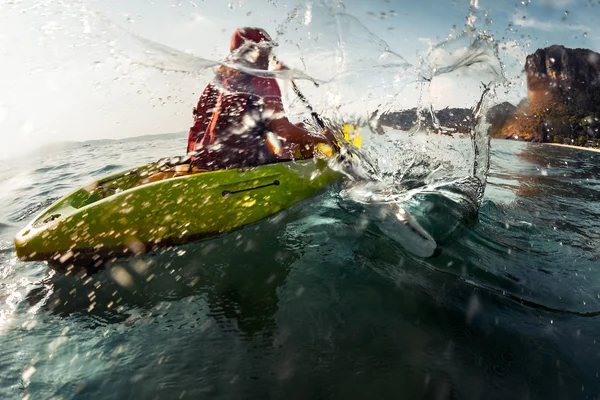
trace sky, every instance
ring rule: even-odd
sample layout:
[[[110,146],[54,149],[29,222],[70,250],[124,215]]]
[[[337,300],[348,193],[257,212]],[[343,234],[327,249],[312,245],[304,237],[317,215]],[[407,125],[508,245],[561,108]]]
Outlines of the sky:
[[[306,81],[299,81],[299,85],[317,109],[329,115],[365,115],[377,109],[408,108],[431,102],[437,108],[448,106],[472,106],[480,96],[482,83],[495,83],[495,100],[517,102],[525,96],[523,66],[526,55],[552,44],[600,50],[600,34],[594,28],[600,21],[600,0],[527,0],[515,2],[484,0],[424,0],[420,1],[364,0],[163,0],[130,0],[126,2],[115,0],[15,0],[0,3],[0,161],[44,145],[65,141],[80,141],[186,131],[192,122],[191,110],[204,87],[212,77],[214,63],[227,55],[229,37],[240,26],[261,26],[278,40],[277,57],[321,82],[318,88]],[[294,117],[306,112],[283,81],[282,88],[290,115]],[[477,48],[469,48],[476,34],[485,34],[487,40]],[[460,63],[474,56],[479,62],[467,67]],[[425,76],[432,81],[426,87],[416,82]]]

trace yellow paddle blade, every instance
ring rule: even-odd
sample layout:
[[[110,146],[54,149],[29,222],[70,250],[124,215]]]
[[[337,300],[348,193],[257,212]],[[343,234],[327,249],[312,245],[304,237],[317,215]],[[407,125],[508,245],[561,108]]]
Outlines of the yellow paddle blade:
[[[343,132],[344,138],[347,142],[360,149],[362,145],[362,136],[360,132],[354,124],[350,124],[346,123],[343,127]]]
[[[360,149],[362,144],[362,137],[359,131],[354,124],[343,124],[343,136],[345,141]],[[318,143],[315,147],[315,152],[326,157],[332,157],[336,152],[333,147],[327,144],[322,143]],[[338,147],[342,145],[342,143],[337,143]]]
[[[329,145],[324,143],[317,143],[315,147],[316,152],[324,156],[328,157],[332,157],[334,153],[333,147]]]

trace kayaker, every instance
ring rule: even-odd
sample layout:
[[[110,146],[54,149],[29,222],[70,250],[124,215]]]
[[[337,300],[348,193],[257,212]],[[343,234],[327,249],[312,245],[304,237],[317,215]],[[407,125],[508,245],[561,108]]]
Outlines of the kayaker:
[[[274,78],[259,76],[261,71],[268,70],[274,42],[264,29],[247,27],[239,29],[233,34],[230,45],[230,53],[224,63],[236,66],[220,66],[212,82],[205,88],[194,111],[194,123],[189,132],[187,149],[195,167],[211,170],[259,165],[283,159],[289,159],[297,157],[311,157],[315,143],[328,143],[335,138],[327,130],[319,134],[312,134],[304,128],[301,123],[293,124],[287,119],[282,102],[281,92],[277,82]],[[277,61],[273,69],[277,70],[282,69],[283,65]]]

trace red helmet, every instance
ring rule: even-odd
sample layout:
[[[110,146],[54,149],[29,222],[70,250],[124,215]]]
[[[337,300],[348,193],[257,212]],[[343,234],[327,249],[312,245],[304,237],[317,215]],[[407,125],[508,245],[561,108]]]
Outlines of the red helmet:
[[[271,46],[275,46],[275,44],[268,33],[264,29],[260,28],[246,27],[237,30],[233,35],[231,39],[230,46],[230,53],[239,48],[243,45],[248,41],[254,42],[260,44],[265,44]]]

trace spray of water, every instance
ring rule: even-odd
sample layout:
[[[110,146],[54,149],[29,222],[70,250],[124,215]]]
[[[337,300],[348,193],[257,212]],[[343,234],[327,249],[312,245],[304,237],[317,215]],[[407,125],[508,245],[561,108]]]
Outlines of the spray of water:
[[[418,224],[427,224],[432,219],[423,212],[418,219],[397,218],[396,207],[407,214],[412,203],[413,210],[422,208],[415,199],[432,194],[451,201],[461,210],[459,219],[476,211],[483,194],[489,162],[489,142],[485,114],[495,87],[504,80],[496,42],[476,25],[482,19],[476,2],[471,4],[463,31],[429,47],[429,52],[416,62],[410,63],[405,56],[367,28],[360,19],[349,13],[342,1],[301,2],[292,8],[276,30],[277,56],[291,67],[283,71],[259,71],[229,60],[194,55],[148,39],[123,27],[84,3],[74,10],[81,24],[78,39],[102,47],[97,53],[106,56],[98,68],[110,66],[118,76],[109,84],[113,87],[121,82],[141,86],[137,93],[150,92],[156,71],[165,77],[168,95],[153,94],[159,103],[167,104],[169,98],[176,98],[190,109],[195,99],[187,94],[184,100],[182,85],[195,81],[197,87],[211,79],[213,68],[222,65],[240,69],[251,74],[276,77],[285,89],[293,79],[312,104],[326,119],[358,124],[363,136],[363,150],[354,149],[354,164],[348,175],[353,178],[342,194],[342,200],[363,204],[373,209],[374,215],[384,215],[388,232],[392,231],[388,216],[396,218],[401,225],[424,231]],[[454,103],[467,111],[463,130],[456,130],[438,119],[437,113],[442,106]],[[283,90],[290,118],[301,118],[307,115],[305,106],[291,90]],[[382,125],[383,118],[394,113],[415,116],[414,120],[400,128]],[[381,213],[380,207],[388,207],[394,211]],[[98,82],[99,87],[108,83]]]

